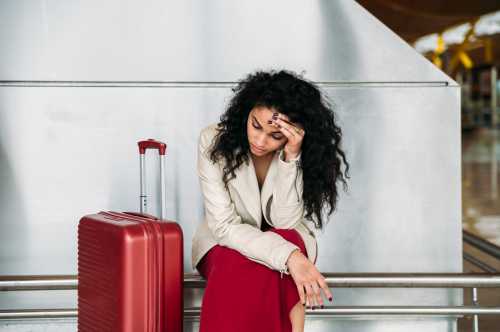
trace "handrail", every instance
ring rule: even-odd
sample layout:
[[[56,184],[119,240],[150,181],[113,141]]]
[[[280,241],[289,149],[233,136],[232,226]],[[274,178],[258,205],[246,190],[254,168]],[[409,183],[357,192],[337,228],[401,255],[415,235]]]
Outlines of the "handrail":
[[[0,275],[0,291],[45,290],[66,290],[77,289],[78,284],[77,275]]]
[[[0,320],[15,319],[32,319],[63,318],[76,318],[78,315],[78,309],[71,309],[63,308],[61,309],[24,309],[4,310],[0,310]]]
[[[463,259],[474,265],[484,271],[490,273],[497,273],[500,272],[493,267],[488,264],[465,252],[463,252]]]
[[[494,257],[495,258],[500,260],[500,247],[475,235],[470,232],[466,230],[462,230],[463,236],[463,241],[488,254]]]
[[[306,315],[324,317],[352,315],[425,315],[442,316],[473,315],[473,328],[475,332],[479,331],[478,315],[500,315],[500,307],[487,307],[479,305],[477,297],[477,287],[491,287],[500,288],[500,274],[496,273],[388,273],[322,273],[329,287],[345,288],[350,287],[410,287],[415,288],[419,287],[454,288],[472,288],[472,306],[327,306],[323,308],[313,309],[305,308]],[[77,275],[25,275],[23,276],[0,276],[0,291],[76,289],[78,285]],[[71,308],[61,309],[24,309],[0,310],[0,320],[11,319],[52,318],[75,318],[78,314],[77,309]],[[207,282],[198,274],[190,273],[184,275],[183,288],[204,288]],[[196,307],[192,308],[184,308],[184,318],[200,318],[201,308]]]
[[[500,307],[461,306],[326,306],[322,309],[311,309],[305,308],[306,315],[311,316],[322,316],[326,317],[344,315],[424,315],[428,316],[483,315],[500,315]],[[36,309],[0,310],[0,320],[10,319],[53,318],[76,318],[78,314],[76,309]],[[184,318],[199,318],[201,311],[201,307],[192,307],[190,308],[184,308]]]
[[[500,273],[464,273],[322,273],[329,287],[345,288],[358,287],[393,287],[400,288],[404,287],[421,288],[481,288],[485,287],[500,288]],[[77,275],[5,275],[0,277],[0,291],[47,290],[59,290],[76,289],[78,285]],[[206,282],[203,277],[195,273],[184,273],[184,288],[205,288]]]

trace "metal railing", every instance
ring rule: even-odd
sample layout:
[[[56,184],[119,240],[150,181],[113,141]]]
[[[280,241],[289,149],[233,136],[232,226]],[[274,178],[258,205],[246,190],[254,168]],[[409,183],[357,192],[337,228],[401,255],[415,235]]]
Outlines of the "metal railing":
[[[463,242],[464,242],[472,246],[493,257],[500,260],[500,247],[475,235],[463,229]]]
[[[480,306],[477,297],[477,288],[500,288],[500,274],[470,273],[466,274],[458,273],[323,273],[329,287],[341,288],[362,287],[367,288],[372,287],[403,288],[472,288],[473,296],[473,305],[457,306],[327,306],[322,309],[306,309],[306,315],[328,317],[343,315],[443,315],[449,316],[466,315],[474,315],[474,331],[478,331],[477,315],[500,315],[500,306],[490,307]],[[65,275],[40,276],[0,276],[0,291],[65,290],[78,288],[77,276]],[[65,309],[28,310],[22,309],[0,311],[0,319],[53,318],[77,317],[77,308]],[[206,282],[199,274],[184,274],[184,288],[205,288]],[[184,317],[189,318],[199,318],[200,312],[200,307],[184,308]]]
[[[463,259],[474,265],[484,271],[490,273],[496,273],[498,272],[495,268],[484,262],[471,255],[464,252],[463,255]]]
[[[500,248],[494,244],[479,237],[465,230],[462,230],[463,238],[463,242],[468,244],[484,253],[489,255],[495,258],[500,261]],[[463,258],[470,263],[478,267],[482,270],[491,273],[496,273],[498,272],[495,268],[475,257],[467,253],[463,252]],[[479,324],[477,315],[473,315],[474,332],[479,330],[478,324]],[[472,300],[473,304],[476,304],[478,300],[477,295],[477,290],[474,288],[472,291]]]

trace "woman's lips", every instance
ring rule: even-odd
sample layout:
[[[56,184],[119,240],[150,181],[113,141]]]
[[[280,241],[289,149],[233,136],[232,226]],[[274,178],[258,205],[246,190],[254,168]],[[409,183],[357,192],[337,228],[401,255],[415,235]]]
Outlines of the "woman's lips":
[[[251,144],[254,149],[258,151],[264,151],[264,149],[261,149],[252,144]]]

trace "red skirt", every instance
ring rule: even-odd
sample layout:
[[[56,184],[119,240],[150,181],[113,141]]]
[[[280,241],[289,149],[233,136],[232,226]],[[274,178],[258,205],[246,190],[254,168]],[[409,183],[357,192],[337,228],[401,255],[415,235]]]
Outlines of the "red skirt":
[[[199,332],[256,332],[291,332],[292,328],[289,316],[290,311],[300,300],[297,288],[291,275],[283,274],[283,279],[280,272],[269,268],[259,263],[250,260],[236,250],[224,246],[214,245],[203,257],[197,266],[197,270],[207,281],[202,301]],[[281,235],[284,239],[297,245],[307,258],[305,246],[300,234],[294,229],[278,229],[272,228],[268,230]]]

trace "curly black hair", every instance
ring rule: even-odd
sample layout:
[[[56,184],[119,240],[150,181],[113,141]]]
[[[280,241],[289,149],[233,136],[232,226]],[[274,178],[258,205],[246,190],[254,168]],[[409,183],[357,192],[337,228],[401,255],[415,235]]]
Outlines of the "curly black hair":
[[[249,160],[248,156],[249,146],[247,135],[247,122],[250,111],[255,107],[273,108],[289,117],[292,122],[302,124],[306,133],[302,142],[301,164],[303,179],[303,197],[305,214],[304,218],[314,222],[315,229],[323,229],[323,223],[321,214],[325,202],[329,204],[330,208],[328,215],[332,214],[335,210],[338,199],[337,183],[341,180],[345,192],[347,188],[346,178],[350,178],[348,174],[349,166],[345,154],[340,147],[342,135],[341,128],[336,125],[334,112],[326,96],[311,82],[289,70],[275,70],[265,71],[257,70],[238,82],[237,86],[232,89],[234,94],[225,112],[221,115],[215,143],[210,153],[210,158],[214,163],[224,157],[223,180],[227,190],[227,182],[236,176],[234,171],[245,161],[248,166]],[[341,162],[345,163],[345,176],[341,171]],[[313,212],[316,216],[317,221],[313,221]]]

